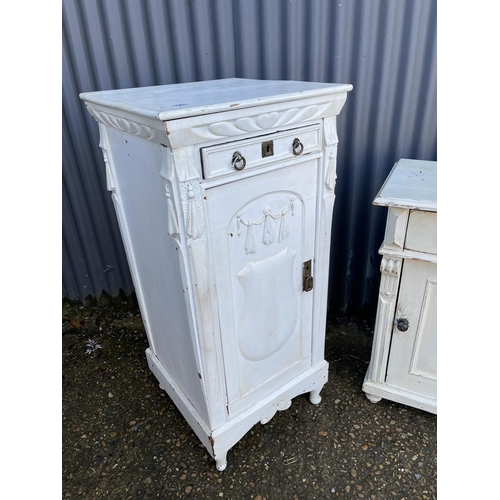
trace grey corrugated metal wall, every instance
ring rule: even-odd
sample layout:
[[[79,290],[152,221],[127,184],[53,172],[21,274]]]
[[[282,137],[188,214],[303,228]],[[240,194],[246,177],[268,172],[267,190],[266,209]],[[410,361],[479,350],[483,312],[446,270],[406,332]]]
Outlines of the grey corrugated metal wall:
[[[338,120],[339,150],[330,283],[330,305],[336,308],[375,306],[379,277],[379,248],[383,235],[386,211],[370,204],[395,161],[402,157],[436,161],[436,0],[63,0],[63,296],[72,300],[109,293],[116,296],[121,288],[128,295],[133,288],[111,201],[106,187],[97,126],[77,96],[81,92],[233,77],[300,80],[351,83],[354,87]]]

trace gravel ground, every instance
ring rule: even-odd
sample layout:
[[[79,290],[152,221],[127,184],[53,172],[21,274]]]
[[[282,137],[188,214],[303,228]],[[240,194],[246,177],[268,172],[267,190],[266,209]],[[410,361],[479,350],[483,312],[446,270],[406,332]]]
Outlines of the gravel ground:
[[[145,355],[147,340],[134,297],[127,299],[104,299],[98,304],[81,305],[63,302],[63,333],[62,498],[160,499],[183,498],[197,500],[207,499],[302,500],[340,498],[351,499],[437,499],[437,419],[435,415],[384,400],[376,404],[369,403],[361,389],[370,356],[373,331],[373,319],[330,317],[327,328],[325,359],[330,363],[329,381],[322,391],[322,401],[319,406],[310,405],[307,395],[296,397],[287,411],[280,412],[266,425],[257,424],[228,453],[228,466],[224,472],[218,472],[213,461],[167,395],[162,391],[148,367]],[[96,342],[100,347],[88,348],[88,340]]]

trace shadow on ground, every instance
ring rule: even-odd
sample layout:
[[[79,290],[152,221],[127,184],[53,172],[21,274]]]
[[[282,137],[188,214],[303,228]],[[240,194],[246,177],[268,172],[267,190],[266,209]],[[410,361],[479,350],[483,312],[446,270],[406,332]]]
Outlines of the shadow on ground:
[[[310,405],[307,395],[296,397],[287,411],[280,412],[266,425],[257,424],[228,452],[228,466],[224,472],[218,472],[213,461],[169,398],[161,389],[148,367],[144,351],[148,346],[139,311],[133,301],[115,300],[104,306],[63,303],[63,376],[62,455],[63,463],[62,498],[163,499],[304,500],[337,498],[354,499],[437,499],[436,430],[437,416],[407,406],[383,400],[376,404],[369,403],[361,389],[371,351],[373,325],[371,320],[333,316],[328,322],[325,357],[330,364],[329,381],[321,393],[323,399],[319,406]],[[100,347],[87,345],[89,340],[96,342]]]

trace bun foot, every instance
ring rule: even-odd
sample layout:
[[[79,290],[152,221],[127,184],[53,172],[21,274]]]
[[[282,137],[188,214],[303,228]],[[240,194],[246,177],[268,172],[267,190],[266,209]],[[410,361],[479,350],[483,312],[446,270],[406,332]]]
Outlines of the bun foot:
[[[310,392],[309,395],[309,399],[312,404],[316,405],[320,403],[322,398],[321,399],[320,393],[321,389],[317,390],[315,390]]]
[[[373,395],[366,393],[365,394],[368,400],[372,403],[378,403],[382,398],[378,396]]]
[[[224,456],[220,458],[216,458],[216,467],[218,471],[222,471],[226,469],[227,465],[227,460],[225,454]]]

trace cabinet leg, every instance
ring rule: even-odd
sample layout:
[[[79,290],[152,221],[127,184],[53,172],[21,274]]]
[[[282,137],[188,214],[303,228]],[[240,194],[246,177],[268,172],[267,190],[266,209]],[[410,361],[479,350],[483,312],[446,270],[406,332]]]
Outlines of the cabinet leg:
[[[366,393],[365,394],[367,398],[371,403],[375,403],[379,402],[382,398],[378,396],[373,395]]]
[[[222,471],[226,469],[227,465],[227,454],[226,454],[219,456],[215,459],[216,463],[216,467],[218,471]]]
[[[322,398],[321,399],[320,392],[322,388],[322,386],[320,389],[314,390],[309,393],[309,399],[312,404],[316,405],[320,403]]]
[[[273,413],[273,414],[267,417],[265,417],[260,420],[260,424],[263,425],[267,424],[273,417],[274,416],[276,412]]]

